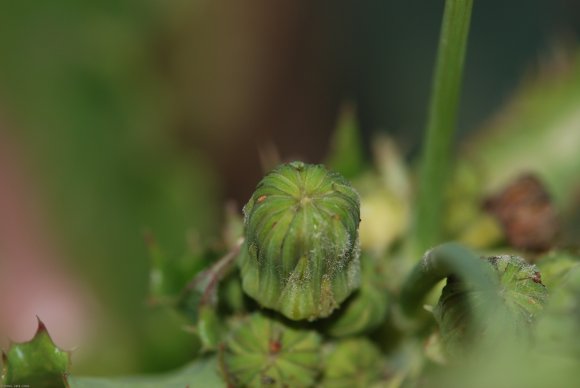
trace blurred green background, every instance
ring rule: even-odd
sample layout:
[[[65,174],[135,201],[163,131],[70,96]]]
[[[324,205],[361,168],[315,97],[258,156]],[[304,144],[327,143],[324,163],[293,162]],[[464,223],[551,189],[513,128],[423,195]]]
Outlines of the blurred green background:
[[[184,0],[22,1],[1,0],[0,13],[0,135],[10,137],[30,173],[49,224],[67,258],[67,263],[93,291],[108,318],[96,323],[97,339],[73,368],[83,373],[100,374],[151,372],[175,367],[192,357],[195,346],[190,336],[172,334],[181,321],[161,310],[153,313],[146,308],[149,259],[143,236],[145,231],[151,231],[168,257],[178,257],[188,251],[187,236],[193,234],[209,244],[219,238],[225,200],[231,198],[243,205],[261,175],[259,151],[274,145],[283,159],[296,158],[319,163],[326,153],[341,102],[354,100],[367,145],[372,132],[383,129],[396,137],[409,157],[417,153],[425,116],[443,1],[370,1],[339,0],[332,2],[288,1],[284,2]],[[540,0],[516,1],[485,0],[475,2],[459,126],[462,133],[477,128],[506,100],[528,70],[560,44],[576,43],[580,27],[580,3],[572,0],[544,1]]]

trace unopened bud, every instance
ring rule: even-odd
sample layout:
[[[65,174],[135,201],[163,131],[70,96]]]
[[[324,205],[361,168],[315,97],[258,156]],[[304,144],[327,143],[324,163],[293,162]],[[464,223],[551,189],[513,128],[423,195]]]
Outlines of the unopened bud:
[[[320,338],[316,332],[312,331],[289,328],[279,322],[258,314],[254,314],[243,319],[227,339],[222,349],[223,371],[229,386],[242,387],[261,387],[265,386],[282,387],[308,387],[313,386],[320,369],[321,360],[320,351]]]
[[[358,194],[342,176],[328,171],[322,165],[308,165],[301,162],[294,162],[280,166],[268,174],[259,184],[252,197],[244,208],[246,240],[239,261],[244,291],[265,307],[271,308],[294,320],[308,319],[313,320],[327,316],[359,286],[360,279],[358,233],[360,210]]]

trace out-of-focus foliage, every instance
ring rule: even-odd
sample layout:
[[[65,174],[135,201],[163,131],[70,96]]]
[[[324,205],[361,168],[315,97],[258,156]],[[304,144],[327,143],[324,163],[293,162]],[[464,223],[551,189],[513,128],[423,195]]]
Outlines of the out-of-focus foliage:
[[[370,341],[366,339],[350,339],[343,341],[328,349],[325,361],[326,366],[321,383],[322,387],[330,388],[351,387],[369,387],[377,384],[386,374],[386,366],[378,348]]]
[[[576,51],[560,52],[556,58],[532,80],[526,80],[509,103],[489,123],[467,142],[464,154],[465,158],[474,162],[478,166],[483,190],[489,192],[496,191],[518,175],[531,172],[538,174],[541,179],[547,183],[549,190],[559,205],[567,207],[579,190],[578,172],[580,168],[580,158],[577,151],[577,146],[580,142],[580,90],[577,86],[580,82],[580,54]]]
[[[172,131],[173,121],[171,99],[156,67],[155,48],[157,30],[164,21],[164,8],[154,2],[110,1],[91,4],[58,0],[51,2],[3,2],[0,6],[0,88],[2,108],[9,120],[3,123],[20,143],[38,182],[39,191],[56,233],[71,258],[71,263],[93,286],[110,317],[96,323],[95,330],[103,336],[93,342],[116,350],[97,362],[75,363],[74,367],[100,373],[148,369],[155,370],[187,360],[192,354],[191,345],[184,341],[177,342],[163,364],[150,350],[151,341],[143,339],[150,334],[144,321],[150,321],[142,305],[147,293],[148,256],[143,236],[146,230],[154,236],[169,258],[178,257],[188,251],[186,234],[194,229],[204,241],[217,234],[220,195],[210,166],[205,163],[203,155],[181,149]],[[172,327],[156,319],[157,330],[165,331]]]
[[[152,388],[162,387],[173,388],[180,388],[184,387],[197,388],[226,388],[225,384],[217,372],[218,368],[218,359],[215,356],[199,359],[173,372],[154,376],[145,376],[106,378],[78,377],[71,376],[67,379],[71,388],[129,388],[133,387]]]
[[[288,360],[278,356],[277,344],[259,333],[246,333],[254,342],[242,344],[263,352],[250,360],[222,344],[229,327],[222,327],[225,315],[236,320],[258,307],[244,296],[236,268],[216,276],[210,271],[216,259],[236,245],[242,230],[239,214],[227,221],[225,241],[220,240],[222,194],[212,167],[200,150],[194,149],[181,127],[207,123],[203,137],[230,141],[233,148],[256,144],[236,131],[253,124],[253,115],[262,102],[286,107],[296,121],[306,121],[291,100],[301,94],[295,91],[282,101],[273,101],[267,74],[260,73],[271,58],[255,55],[261,49],[243,38],[267,29],[252,29],[255,8],[244,5],[232,9],[222,3],[119,0],[89,4],[65,0],[46,2],[5,1],[0,6],[0,104],[8,119],[2,123],[23,148],[58,236],[80,274],[92,284],[109,318],[96,324],[97,338],[83,350],[68,380],[71,387],[104,387],[159,386],[224,387],[222,360],[207,354],[221,349],[240,370],[251,365],[257,385],[281,379],[278,370],[261,371],[264,361],[275,367]],[[408,225],[413,213],[414,176],[393,141],[378,137],[371,139],[374,166],[366,159],[363,132],[410,100],[400,114],[414,119],[393,124],[389,129],[414,133],[414,120],[422,121],[422,103],[415,98],[425,76],[423,50],[408,50],[408,40],[399,38],[399,30],[409,22],[392,11],[393,23],[375,23],[392,29],[395,45],[403,44],[409,63],[396,63],[397,56],[376,47],[385,37],[369,22],[369,34],[379,37],[358,48],[348,47],[337,57],[380,51],[381,60],[364,54],[360,66],[371,64],[374,71],[354,76],[367,83],[352,93],[376,93],[376,88],[395,90],[386,101],[357,103],[366,125],[360,126],[352,108],[342,108],[328,162],[352,180],[362,199],[361,242],[368,265],[363,264],[363,287],[330,320],[315,329],[350,340],[316,337],[308,351],[309,361],[324,360],[298,379],[301,384],[318,383],[331,386],[379,384],[437,386],[564,386],[577,378],[578,349],[570,339],[578,335],[578,304],[577,259],[564,248],[537,262],[551,297],[534,333],[538,346],[525,354],[510,340],[490,353],[473,354],[450,365],[435,344],[424,354],[426,338],[442,339],[435,321],[428,313],[417,322],[400,314],[401,285],[418,258],[409,254]],[[577,224],[580,127],[580,60],[575,52],[557,68],[542,72],[539,80],[527,81],[504,111],[471,140],[461,156],[455,180],[448,190],[444,221],[446,237],[463,242],[473,248],[511,250],[499,224],[481,208],[486,199],[519,173],[533,171],[545,182],[567,221]],[[59,382],[60,372],[66,369],[65,355],[42,332],[31,343],[15,344],[7,353],[4,375],[7,383]],[[81,374],[110,374],[162,371],[195,359],[182,369],[164,375],[110,378],[77,377]],[[246,97],[259,80],[268,85],[254,101]],[[196,275],[204,281],[192,294],[186,287]],[[415,15],[424,20],[437,5],[432,2]],[[362,24],[351,14],[343,22],[355,30]],[[377,18],[391,12],[375,12],[365,3],[359,8]],[[269,125],[285,128],[285,116],[268,120]],[[317,7],[330,21],[339,11]],[[277,48],[283,34],[263,38]],[[275,334],[288,329],[287,323],[275,322]],[[213,303],[199,303],[208,288]],[[297,7],[292,12],[307,15],[311,9]],[[395,3],[384,2],[379,9],[395,9]],[[245,9],[246,19],[239,19],[234,11]],[[334,74],[320,60],[321,73]],[[475,71],[480,87],[488,79]],[[391,71],[375,69],[392,61]],[[278,24],[264,16],[263,23]],[[293,70],[293,61],[282,65]],[[506,269],[504,277],[517,273]]]
[[[492,276],[497,277],[499,283],[497,288],[484,290],[475,288],[467,282],[455,277],[448,278],[447,283],[442,292],[440,300],[434,310],[434,315],[438,323],[445,350],[453,357],[462,356],[471,350],[484,339],[493,344],[505,342],[504,336],[515,343],[529,341],[531,337],[534,322],[541,313],[547,298],[547,289],[541,282],[540,274],[536,267],[527,263],[520,257],[507,255],[487,258],[487,262],[493,270]],[[497,293],[501,295],[501,299],[490,308],[486,304],[492,297],[491,293]],[[474,310],[488,308],[478,316]],[[476,328],[474,322],[475,318],[480,320]]]

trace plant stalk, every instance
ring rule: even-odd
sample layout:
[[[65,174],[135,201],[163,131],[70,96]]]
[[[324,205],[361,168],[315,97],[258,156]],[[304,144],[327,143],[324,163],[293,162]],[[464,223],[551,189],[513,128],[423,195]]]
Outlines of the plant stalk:
[[[416,224],[417,250],[422,252],[440,242],[443,194],[448,182],[451,159],[451,151],[456,125],[463,69],[469,30],[473,0],[446,0],[441,31],[426,128],[426,137],[423,148],[420,175]]]

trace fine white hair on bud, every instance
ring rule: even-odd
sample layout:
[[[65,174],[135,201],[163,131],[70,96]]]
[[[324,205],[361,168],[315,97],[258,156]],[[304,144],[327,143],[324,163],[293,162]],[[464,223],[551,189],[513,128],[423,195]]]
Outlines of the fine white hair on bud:
[[[360,284],[358,233],[360,218],[360,202],[358,194],[341,175],[328,171],[323,165],[309,165],[298,161],[280,166],[264,177],[244,209],[246,242],[239,261],[244,291],[263,306],[277,310],[290,319],[297,320],[305,319],[312,320],[329,316]]]

